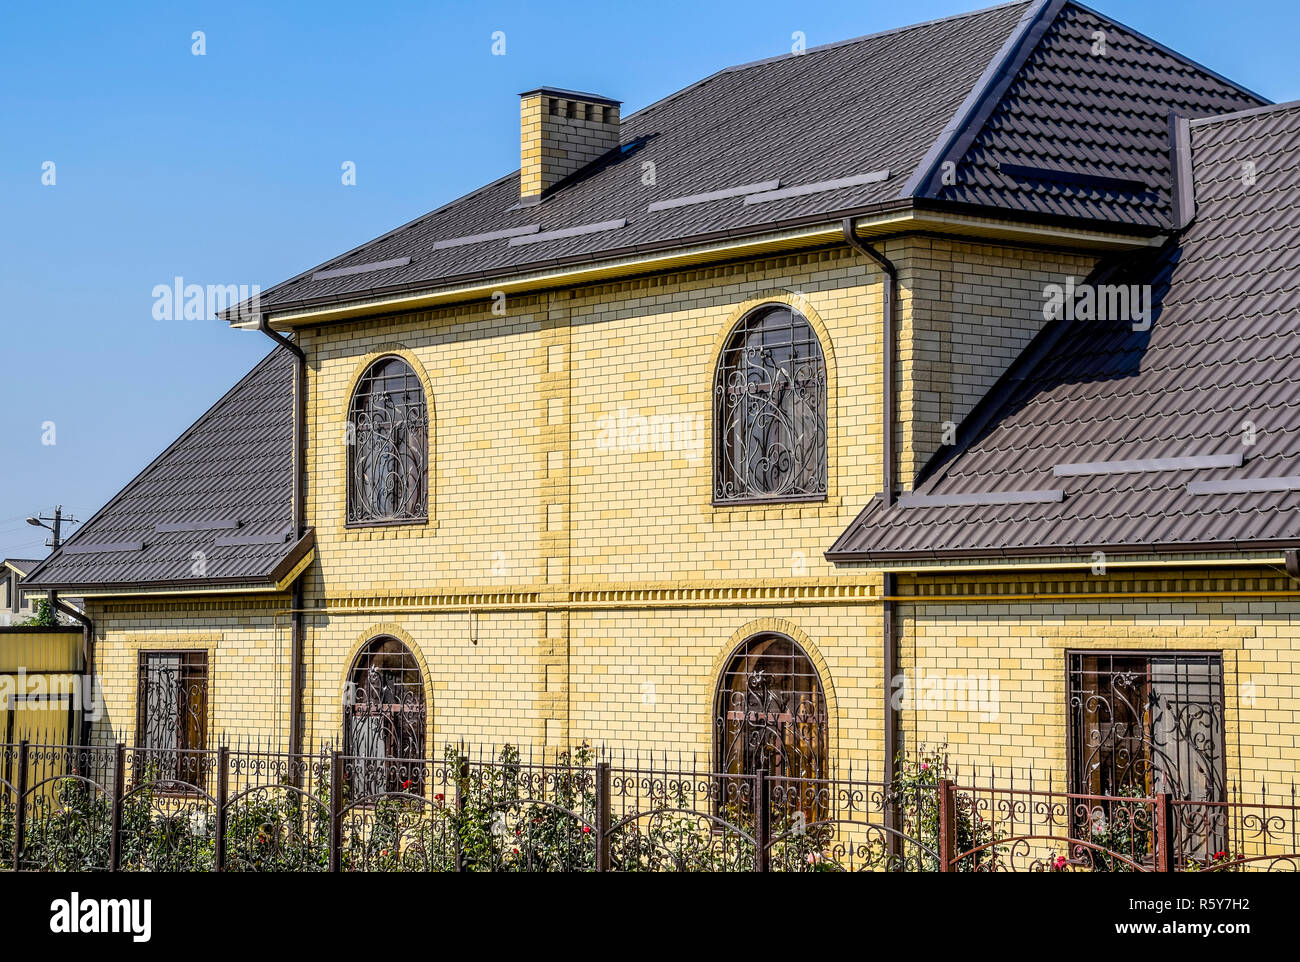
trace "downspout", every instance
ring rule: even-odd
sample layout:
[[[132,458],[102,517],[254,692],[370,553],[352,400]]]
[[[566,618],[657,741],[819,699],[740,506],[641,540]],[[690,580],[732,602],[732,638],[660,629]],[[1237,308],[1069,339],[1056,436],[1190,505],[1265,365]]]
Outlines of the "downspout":
[[[82,653],[83,657],[82,678],[90,680],[90,684],[94,686],[94,633],[93,622],[88,616],[60,600],[56,590],[50,590],[47,595],[51,607],[54,611],[63,613],[81,624],[83,633]],[[83,714],[78,741],[79,746],[89,746],[91,721]],[[82,692],[82,709],[87,708],[85,692]],[[97,699],[92,687],[91,697]]]
[[[258,330],[292,353],[295,359],[291,518],[294,542],[303,537],[306,529],[304,448],[306,421],[306,354],[297,343],[269,327],[266,313],[261,313],[258,319]],[[302,749],[303,658],[305,627],[303,588],[303,574],[293,581],[291,604],[290,697],[288,749],[291,755],[300,754]],[[300,766],[290,765],[295,781]]]
[[[882,299],[882,369],[881,390],[882,490],[878,496],[885,510],[892,506],[895,496],[894,443],[895,394],[894,381],[896,354],[895,310],[899,273],[891,260],[855,235],[852,218],[845,218],[842,223],[845,242],[855,251],[878,265],[886,277]],[[893,689],[897,671],[897,631],[896,574],[886,571],[883,575],[882,623],[883,647],[882,655],[884,680],[883,695],[884,739],[886,782],[892,784],[899,745],[899,711],[894,702]],[[898,836],[891,833],[889,840],[892,846],[897,844]]]

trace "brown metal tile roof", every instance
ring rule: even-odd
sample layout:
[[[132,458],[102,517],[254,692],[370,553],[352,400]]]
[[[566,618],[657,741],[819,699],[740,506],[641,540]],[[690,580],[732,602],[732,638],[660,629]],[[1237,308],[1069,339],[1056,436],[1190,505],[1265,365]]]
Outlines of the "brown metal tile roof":
[[[1196,118],[1249,109],[1267,101],[1104,16],[1078,4],[1062,2],[1058,13],[1046,24],[1041,37],[957,164],[955,185],[924,188],[920,194],[949,201],[1049,215],[1073,216],[1160,229],[1170,227],[1171,188],[1168,129],[1170,111]],[[1147,189],[1088,186],[1086,179],[1097,176],[1138,181]],[[1003,165],[1045,171],[1039,176],[1003,170]],[[1071,183],[1069,174],[1082,175],[1085,183]]]
[[[1015,3],[725,69],[628,117],[622,123],[623,152],[614,152],[555,188],[541,205],[520,208],[518,171],[261,294],[259,310],[282,311],[435,288],[443,285],[828,221],[850,213],[909,205],[916,199],[1094,221],[1148,233],[1168,223],[1167,117],[1171,108],[1202,114],[1242,109],[1265,101],[1097,14],[1059,0]],[[888,180],[750,205],[741,196],[649,212],[652,202],[778,179],[784,188],[887,170]],[[1153,191],[1140,195],[1055,184],[1017,183],[998,171],[998,161],[1084,170],[1094,174],[1150,179]],[[538,225],[541,233],[621,219],[624,227],[534,243],[512,244],[505,238],[446,247],[447,240]],[[924,176],[950,156],[960,162],[960,187],[939,190]],[[1090,56],[1091,31],[1103,26],[1113,39],[1108,57]],[[656,185],[640,181],[645,160],[656,164]],[[384,269],[338,274],[338,270],[387,262]]]
[[[290,540],[293,357],[285,350],[277,347],[172,444],[24,580],[24,588],[119,588],[135,585],[259,584],[277,578],[287,561],[307,547]],[[250,542],[276,536],[276,543],[218,544],[231,535]],[[199,553],[207,568],[203,574],[194,569]],[[222,523],[239,527],[211,527]]]
[[[8,566],[13,568],[20,574],[25,575],[33,571],[40,562],[33,559],[22,559],[11,558],[0,561],[0,566]]]
[[[519,209],[516,172],[264,293],[261,308],[280,310],[429,288],[464,280],[835,219],[847,213],[920,200],[1097,220],[1148,233],[1168,222],[1168,140],[1155,123],[1171,107],[1204,113],[1263,102],[1193,63],[1077,5],[1043,0],[1014,3],[721,71],[625,119],[621,150],[560,185],[538,206]],[[280,574],[307,543],[231,544],[209,523],[237,521],[250,543],[287,530],[290,509],[291,359],[274,352],[28,577],[31,588],[259,583]],[[1211,195],[1202,198],[1204,216],[1216,216],[1216,205],[1259,224],[1222,255],[1257,266],[1226,273],[1200,295],[1201,303],[1267,296],[1275,306],[1294,305],[1295,294],[1277,281],[1294,259],[1265,245],[1260,232],[1290,229],[1288,215],[1260,199]],[[889,179],[747,206],[739,197],[648,212],[649,203],[774,179],[789,187],[889,169]],[[1051,184],[1018,188],[995,168],[1008,160],[1027,166],[1071,166],[1090,175],[1148,177],[1157,183],[1151,198]],[[1115,369],[1143,352],[1119,333],[1098,335],[1071,376],[1122,378],[1132,373]],[[623,218],[622,228],[514,245],[503,236],[489,242],[447,247],[446,240],[537,224],[544,233]],[[934,194],[924,176],[949,156],[961,159],[969,193]],[[1259,357],[1255,374],[1279,379],[1257,385],[1259,403],[1279,403],[1285,391],[1284,357]],[[1113,31],[1115,56],[1089,60],[1080,53],[1080,34],[1099,23]],[[1005,518],[1046,510],[1042,504],[979,509],[967,530],[995,531]],[[994,447],[974,473],[1016,470],[1023,453]],[[1152,418],[1141,392],[1112,399],[1128,419]],[[1221,335],[1250,339],[1250,318],[1222,316]],[[641,163],[656,161],[657,185],[641,185]],[[1210,411],[1204,423],[1223,431],[1231,413]],[[192,571],[197,551],[206,559],[206,575]],[[958,473],[954,490],[974,482]],[[388,261],[381,270],[348,270]]]
[[[882,509],[878,500],[869,505],[827,553],[831,559],[887,560],[1085,553],[1097,550],[1189,550],[1300,546],[1300,491],[1189,494],[1187,482],[1300,476],[1300,167],[1300,107],[1300,102],[1191,123],[1197,216],[1178,244],[1144,260],[1134,259],[1107,283],[1152,284],[1155,307],[1150,331],[1140,332],[1124,321],[1052,321],[959,430],[959,449],[936,459],[917,491],[932,495],[1060,488],[1066,493],[1059,503]],[[1237,453],[1244,455],[1243,466],[1068,476],[1053,474],[1054,465]],[[1256,166],[1256,182],[1248,186],[1241,165],[1248,159]],[[1243,445],[1247,421],[1256,426],[1255,444]]]

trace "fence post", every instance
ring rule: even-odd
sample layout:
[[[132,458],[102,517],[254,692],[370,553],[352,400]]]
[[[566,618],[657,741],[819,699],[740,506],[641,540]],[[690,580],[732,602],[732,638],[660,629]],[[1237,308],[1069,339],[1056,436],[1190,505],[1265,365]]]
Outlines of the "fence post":
[[[224,870],[226,851],[226,836],[227,804],[229,773],[229,746],[221,745],[218,751],[217,794],[216,807],[214,858],[214,870],[220,872]]]
[[[331,754],[330,778],[329,837],[329,872],[341,872],[342,814],[342,788],[343,780],[342,773],[341,754],[335,749]]]
[[[956,821],[954,785],[950,779],[941,779],[938,783],[939,827],[938,850],[940,872],[950,872],[954,870],[956,840],[955,835]]]
[[[1162,792],[1155,795],[1156,822],[1155,857],[1155,871],[1160,872],[1173,872],[1174,854],[1170,831],[1171,823],[1171,793]]]
[[[463,754],[457,754],[455,766],[455,772],[456,796],[455,805],[457,813],[456,826],[456,845],[455,872],[464,872],[464,856],[461,830],[462,826],[461,816],[465,806],[465,792],[468,786],[469,772],[469,764],[467,756]]]
[[[902,846],[902,807],[899,803],[899,797],[893,777],[894,772],[891,766],[890,779],[886,784],[884,790],[884,811],[886,831],[886,855],[889,864],[898,864],[903,851]]]
[[[767,773],[761,769],[756,773],[755,792],[755,872],[769,872],[770,862],[771,820],[770,787]]]
[[[15,811],[14,834],[12,846],[13,868],[15,872],[20,871],[25,831],[26,797],[29,774],[28,768],[29,758],[29,740],[23,739],[19,744],[16,807]]]
[[[114,872],[120,870],[121,858],[121,841],[123,806],[125,790],[125,745],[120,742],[115,745],[114,764],[114,779],[110,834],[110,858],[109,871]]]
[[[597,872],[608,872],[610,868],[610,850],[611,800],[610,796],[611,776],[611,768],[609,762],[597,762],[595,769],[595,804],[596,858],[595,868]]]

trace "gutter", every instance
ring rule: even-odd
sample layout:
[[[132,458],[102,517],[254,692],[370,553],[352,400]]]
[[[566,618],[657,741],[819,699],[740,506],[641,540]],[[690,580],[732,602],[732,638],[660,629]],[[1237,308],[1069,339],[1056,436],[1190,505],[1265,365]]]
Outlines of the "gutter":
[[[419,309],[434,303],[471,300],[489,295],[494,290],[536,290],[567,287],[611,277],[633,276],[832,243],[840,239],[839,221],[849,215],[862,224],[870,219],[896,223],[901,230],[910,218],[931,219],[924,215],[972,219],[994,231],[1004,224],[1009,232],[1033,232],[1039,242],[1066,249],[1108,249],[1146,246],[1162,227],[1122,224],[916,197],[913,201],[892,201],[827,212],[742,229],[720,230],[669,240],[529,262],[512,267],[463,272],[429,281],[395,283],[347,292],[266,304],[264,309],[281,328]],[[257,327],[238,322],[240,305],[217,315],[235,327]],[[277,285],[277,289],[311,276],[309,271]],[[1001,243],[1019,244],[1015,237],[991,235]],[[977,236],[967,229],[956,236]]]
[[[882,285],[882,361],[881,396],[882,490],[878,497],[886,510],[893,504],[895,495],[894,442],[895,402],[894,373],[896,354],[895,309],[899,274],[893,261],[855,235],[853,218],[845,217],[841,224],[845,242],[858,254],[875,263],[885,275]],[[882,634],[884,743],[886,782],[892,786],[899,750],[900,709],[894,704],[893,689],[898,667],[897,639],[897,605],[893,599],[897,592],[897,577],[891,572],[882,572]],[[899,813],[891,808],[890,820],[895,831],[889,833],[888,843],[892,854],[898,848]]]
[[[291,581],[314,555],[315,534],[313,529],[309,529],[288,551],[273,569],[257,580],[245,576],[216,578],[158,580],[146,582],[107,582],[39,584],[23,587],[33,593],[40,591],[67,591],[86,598],[155,596],[208,593],[255,593],[284,591]]]
[[[292,450],[292,480],[291,521],[295,539],[301,541],[306,537],[305,492],[306,376],[306,354],[297,343],[269,327],[267,313],[258,316],[258,330],[292,353],[295,358],[294,415]],[[302,574],[293,580],[291,606],[294,612],[291,623],[290,688],[288,750],[291,755],[300,754],[302,745],[302,717],[304,661],[304,604]],[[291,778],[296,786],[300,779],[299,766],[291,765]]]
[[[850,551],[827,554],[836,562],[896,562],[919,561],[943,562],[960,559],[997,561],[1002,559],[1063,558],[1086,558],[1098,551],[1108,554],[1148,554],[1171,555],[1233,551],[1243,553],[1259,551],[1290,551],[1295,549],[1297,538],[1282,539],[1213,541],[1175,544],[1137,543],[1083,545],[1037,545],[1017,547],[949,549],[940,547],[924,549],[887,551]]]

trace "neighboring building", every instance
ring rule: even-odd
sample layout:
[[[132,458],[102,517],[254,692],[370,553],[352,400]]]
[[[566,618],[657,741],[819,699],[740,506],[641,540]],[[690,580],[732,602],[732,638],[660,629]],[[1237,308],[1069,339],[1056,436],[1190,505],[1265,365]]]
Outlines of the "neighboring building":
[[[432,755],[456,740],[564,747],[582,741],[710,757],[722,771],[767,766],[812,775],[849,762],[879,775],[894,748],[945,741],[958,763],[1027,766],[1082,791],[1163,787],[1199,799],[1295,776],[1300,754],[1295,638],[1300,634],[1300,406],[1296,406],[1300,106],[1277,106],[1082,5],[1042,1],[1008,5],[721,71],[624,119],[611,99],[544,87],[522,95],[521,170],[264,293],[259,307],[270,330],[292,334],[31,575],[31,585],[84,595],[109,714],[97,737],[195,748],[243,734],[285,746],[340,741],[354,754]],[[1062,293],[1062,319],[1045,319],[1055,289],[1138,284],[1128,317],[1080,321],[1088,305]],[[898,672],[911,686],[897,712],[889,699]]]
[[[75,737],[81,718],[82,704],[73,695],[83,660],[83,632],[65,624],[71,620],[67,615],[60,615],[63,626],[47,628],[26,627],[25,623],[37,615],[38,595],[24,593],[20,588],[26,578],[41,562],[29,559],[4,559],[0,564],[0,578],[3,582],[0,616],[0,741],[14,743],[26,738],[44,744],[62,744]],[[12,780],[12,772],[0,771],[0,777]],[[29,688],[34,684],[38,693],[29,695]]]
[[[27,559],[4,559],[0,564],[0,578],[3,582],[2,605],[0,609],[0,626],[4,626],[22,623],[35,615],[36,599],[23,596],[19,589],[19,585],[28,573],[34,570],[40,561]]]
[[[3,585],[0,597],[3,607],[0,611],[0,627],[23,624],[38,614],[38,606],[44,591],[26,591],[25,579],[42,562],[30,559],[6,559],[0,562],[0,581]],[[56,615],[62,623],[67,624],[72,620],[72,615],[81,611],[81,601],[77,598],[63,597],[62,602],[73,612],[60,612]]]

